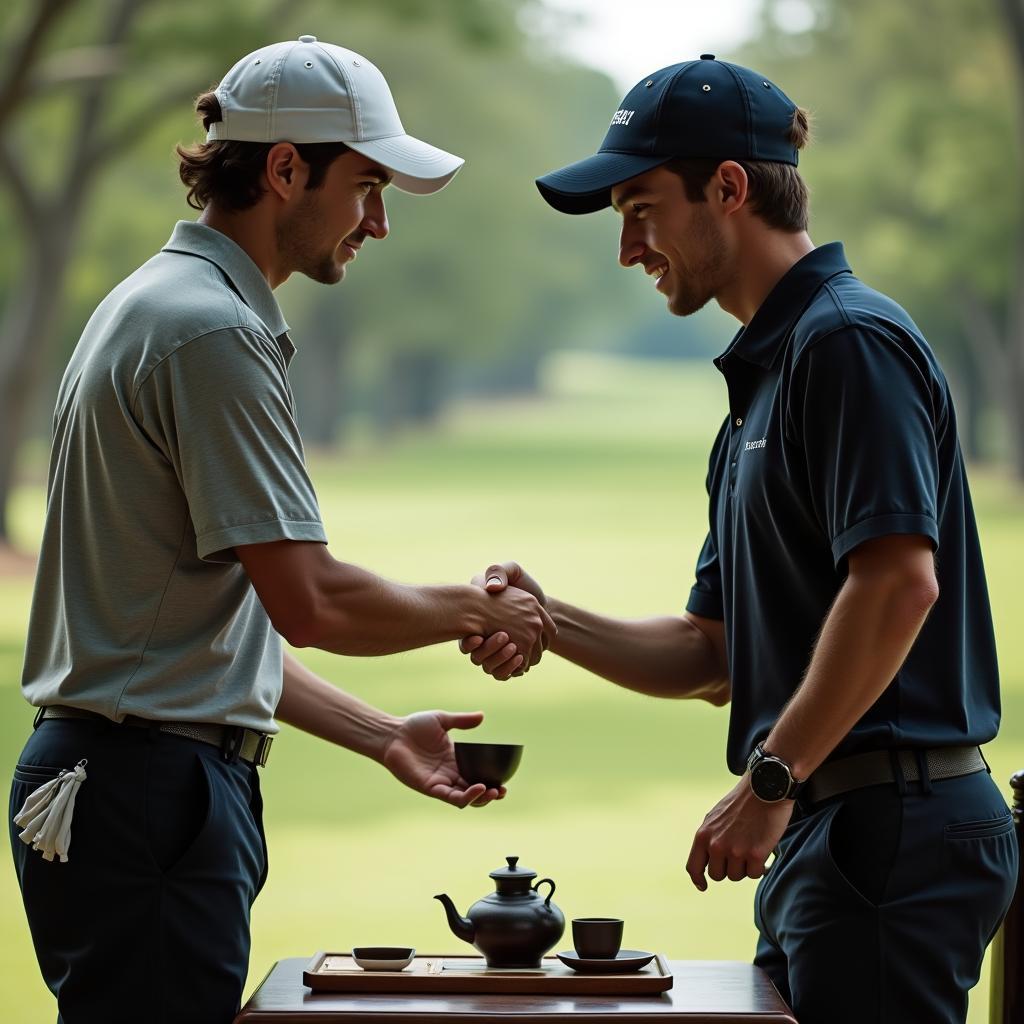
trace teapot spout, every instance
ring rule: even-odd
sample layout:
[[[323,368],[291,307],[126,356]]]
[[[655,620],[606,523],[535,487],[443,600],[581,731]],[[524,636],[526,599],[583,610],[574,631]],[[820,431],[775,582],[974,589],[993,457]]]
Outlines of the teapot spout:
[[[449,926],[452,932],[461,939],[472,944],[475,937],[475,927],[472,921],[459,915],[450,897],[446,894],[440,894],[433,897],[441,902],[445,909]]]

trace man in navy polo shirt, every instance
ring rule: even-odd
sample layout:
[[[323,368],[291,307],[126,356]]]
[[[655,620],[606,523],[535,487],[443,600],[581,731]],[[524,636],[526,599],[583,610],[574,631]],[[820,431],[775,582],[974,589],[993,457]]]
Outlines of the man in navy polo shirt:
[[[631,622],[608,619],[549,597],[546,604],[560,630],[551,650],[617,683],[643,693],[732,703],[726,760],[740,781],[707,815],[693,842],[686,869],[700,891],[712,880],[763,877],[756,894],[757,957],[804,1024],[963,1021],[985,950],[1013,894],[1018,854],[1010,817],[977,747],[996,735],[1000,713],[996,656],[983,566],[948,385],[930,347],[904,309],[854,278],[838,242],[815,248],[807,233],[807,192],[795,166],[808,134],[807,115],[761,74],[707,56],[663,69],[638,83],[618,107],[598,154],[537,180],[543,198],[559,211],[578,215],[611,206],[621,215],[620,263],[645,269],[675,315],[688,316],[713,299],[743,325],[716,364],[727,381],[729,410],[712,449],[707,481],[711,519],[685,614]],[[515,672],[496,643],[475,638],[462,644],[484,668],[503,678]],[[494,591],[510,584],[544,595],[516,563],[504,563],[477,580]]]

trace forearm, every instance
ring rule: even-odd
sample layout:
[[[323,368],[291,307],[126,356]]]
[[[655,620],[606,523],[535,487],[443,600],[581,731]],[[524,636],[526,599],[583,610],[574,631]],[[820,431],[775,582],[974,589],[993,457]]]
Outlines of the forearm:
[[[927,585],[903,580],[857,580],[851,575],[841,589],[827,617],[802,684],[771,731],[764,745],[767,751],[789,762],[796,779],[807,778],[825,759],[881,695],[897,674],[918,634],[938,593]]]
[[[637,620],[621,620],[598,615],[550,597],[547,607],[559,629],[550,651],[598,675],[628,689],[653,696],[704,699],[720,706],[729,700],[729,684],[718,654],[709,638],[687,618],[669,616]]]
[[[493,594],[471,585],[411,586],[394,583],[359,567],[334,559],[322,543],[278,541],[236,547],[236,552],[274,628],[294,647],[314,647],[344,655],[384,655],[477,635],[488,636],[504,631],[526,664],[536,661],[542,644],[556,628],[534,596],[516,588]]]
[[[311,646],[338,654],[357,656],[384,655],[455,640],[473,633],[487,631],[482,606],[490,597],[470,585],[412,586],[393,583],[359,567],[331,560],[308,582],[316,597],[310,600],[312,615],[287,638],[296,646]]]
[[[378,761],[382,760],[386,744],[398,725],[398,719],[364,702],[327,682],[305,667],[286,651],[284,655],[283,690],[276,712],[276,718],[303,731]]]

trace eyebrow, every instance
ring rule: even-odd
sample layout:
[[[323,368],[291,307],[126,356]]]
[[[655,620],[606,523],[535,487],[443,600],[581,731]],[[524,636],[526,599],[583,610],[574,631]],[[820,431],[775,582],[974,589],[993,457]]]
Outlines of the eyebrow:
[[[646,187],[640,186],[634,186],[620,195],[617,202],[613,199],[611,203],[612,208],[617,212],[621,212],[621,207],[634,198],[649,191]]]
[[[361,171],[359,176],[373,177],[385,185],[392,183],[394,177],[393,173],[377,165],[373,165]]]

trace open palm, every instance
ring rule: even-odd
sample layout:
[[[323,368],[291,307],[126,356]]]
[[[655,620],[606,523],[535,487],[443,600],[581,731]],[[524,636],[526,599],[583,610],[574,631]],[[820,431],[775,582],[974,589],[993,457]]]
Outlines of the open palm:
[[[452,728],[467,729],[476,727],[484,719],[481,712],[422,711],[408,716],[401,720],[385,749],[383,764],[399,780],[414,790],[459,807],[470,805],[480,806],[505,796],[505,787],[489,788],[480,783],[470,785],[459,773],[449,732]]]

